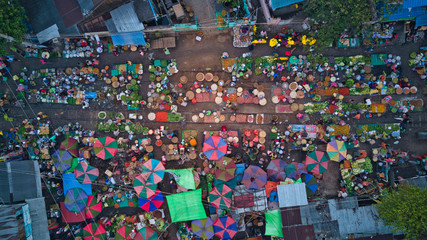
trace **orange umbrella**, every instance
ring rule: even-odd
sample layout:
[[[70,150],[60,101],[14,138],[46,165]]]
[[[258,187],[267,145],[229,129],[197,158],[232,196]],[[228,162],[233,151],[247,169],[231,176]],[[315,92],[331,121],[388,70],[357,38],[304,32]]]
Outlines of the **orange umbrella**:
[[[277,185],[279,184],[278,182],[268,181],[267,180],[267,184],[265,186],[267,197],[269,197],[272,191],[277,191]]]

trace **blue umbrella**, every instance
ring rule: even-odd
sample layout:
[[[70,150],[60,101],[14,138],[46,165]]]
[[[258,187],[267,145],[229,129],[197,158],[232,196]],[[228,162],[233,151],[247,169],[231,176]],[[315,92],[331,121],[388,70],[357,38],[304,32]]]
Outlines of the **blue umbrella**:
[[[57,150],[52,156],[53,161],[56,168],[61,171],[64,172],[71,168],[73,160],[73,157],[68,151],[64,150]]]
[[[313,175],[309,174],[303,174],[303,179],[306,184],[306,188],[307,196],[309,197],[315,194],[317,190],[318,186],[318,184],[316,180]]]

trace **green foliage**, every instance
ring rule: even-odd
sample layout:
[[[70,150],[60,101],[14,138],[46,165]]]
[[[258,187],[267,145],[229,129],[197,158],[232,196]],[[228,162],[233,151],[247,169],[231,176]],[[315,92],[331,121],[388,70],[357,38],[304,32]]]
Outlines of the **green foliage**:
[[[221,4],[226,3],[230,3],[234,0],[217,0],[217,2]]]
[[[27,18],[24,8],[20,4],[18,0],[0,0],[0,33],[14,38],[16,41],[21,42],[23,38],[27,31],[26,27],[24,22]],[[6,54],[5,49],[6,43],[6,39],[0,37],[0,56],[4,55]]]
[[[427,224],[427,189],[422,189],[418,187],[410,185],[400,185],[397,191],[386,191],[386,195],[381,198],[381,203],[377,205],[378,212],[385,224],[392,227],[395,232],[402,231],[407,234],[406,239],[425,239],[427,232],[426,228]]]

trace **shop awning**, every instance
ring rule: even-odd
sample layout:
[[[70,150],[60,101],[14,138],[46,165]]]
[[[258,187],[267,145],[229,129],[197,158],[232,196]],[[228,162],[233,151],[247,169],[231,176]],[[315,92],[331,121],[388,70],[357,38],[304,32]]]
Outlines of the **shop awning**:
[[[38,33],[36,35],[38,39],[39,43],[41,43],[41,44],[55,38],[59,38],[60,36],[58,29],[58,26],[55,24]]]
[[[142,32],[127,32],[123,33],[112,33],[111,36],[112,40],[114,45],[118,46],[129,45],[145,45],[146,43]]]
[[[427,15],[420,15],[422,16],[418,16],[416,19],[416,23],[415,27],[426,26],[427,26]]]

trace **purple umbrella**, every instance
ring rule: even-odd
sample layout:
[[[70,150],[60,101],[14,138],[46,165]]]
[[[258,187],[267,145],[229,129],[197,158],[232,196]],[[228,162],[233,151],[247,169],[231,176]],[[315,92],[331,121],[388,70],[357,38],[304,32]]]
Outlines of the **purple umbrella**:
[[[267,172],[269,180],[276,181],[284,181],[286,178],[286,174],[284,170],[287,164],[282,160],[280,159],[272,159],[267,167]]]
[[[267,173],[261,168],[257,166],[251,165],[244,171],[244,173],[243,178],[241,182],[249,189],[252,190],[256,190],[261,188],[265,186],[267,182]]]
[[[64,204],[65,207],[68,211],[78,213],[84,210],[87,204],[88,196],[85,192],[85,191],[80,188],[71,188],[67,193],[65,197]]]
[[[212,219],[208,217],[209,218],[203,219],[193,220],[191,226],[192,224],[192,232],[196,235],[204,239],[210,239],[214,236],[213,223]]]

